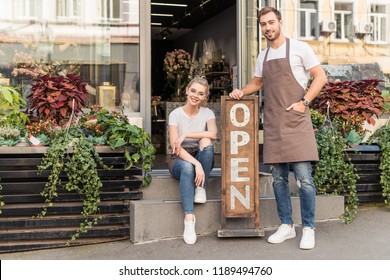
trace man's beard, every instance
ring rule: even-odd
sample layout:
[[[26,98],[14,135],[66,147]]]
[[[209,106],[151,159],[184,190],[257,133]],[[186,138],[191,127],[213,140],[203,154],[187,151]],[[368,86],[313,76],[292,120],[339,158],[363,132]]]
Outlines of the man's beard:
[[[279,31],[275,31],[275,32],[270,34],[271,36],[274,35],[274,36],[270,38],[266,35],[264,33],[264,35],[268,41],[272,42],[273,41],[274,41],[280,37],[280,31],[278,30]]]

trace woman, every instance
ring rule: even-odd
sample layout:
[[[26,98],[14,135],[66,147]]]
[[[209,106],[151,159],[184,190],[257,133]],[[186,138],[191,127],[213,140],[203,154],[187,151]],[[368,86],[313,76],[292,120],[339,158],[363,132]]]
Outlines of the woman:
[[[177,108],[170,113],[169,118],[169,125],[170,143],[172,150],[172,155],[169,164],[169,169],[173,177],[180,181],[180,193],[182,205],[184,213],[184,229],[183,238],[186,244],[194,244],[196,240],[194,207],[194,203],[206,203],[206,192],[205,190],[207,181],[214,164],[214,147],[212,141],[217,138],[217,128],[214,114],[207,106],[207,99],[209,95],[209,85],[205,78],[196,76],[193,80],[191,80],[186,88],[187,101],[184,106]]]

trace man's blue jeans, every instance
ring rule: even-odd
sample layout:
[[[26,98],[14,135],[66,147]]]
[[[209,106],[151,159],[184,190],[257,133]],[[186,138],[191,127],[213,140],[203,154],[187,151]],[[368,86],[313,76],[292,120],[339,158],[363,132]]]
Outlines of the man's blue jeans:
[[[292,214],[291,195],[288,179],[289,171],[289,166],[291,165],[299,188],[299,192],[301,212],[302,227],[309,227],[314,229],[316,192],[312,176],[312,167],[310,162],[296,162],[292,163],[284,163],[274,164],[271,168],[274,182],[273,185],[277,206],[278,214],[282,224],[293,224]]]
[[[180,195],[183,209],[185,214],[194,214],[194,208],[195,172],[195,168],[193,164],[184,160],[179,159],[173,167],[172,172],[172,176],[180,181]],[[214,165],[214,145],[206,146],[201,152],[199,145],[197,150],[196,158],[201,164],[203,168],[205,175],[205,181],[204,185],[205,189],[208,181],[209,176]]]

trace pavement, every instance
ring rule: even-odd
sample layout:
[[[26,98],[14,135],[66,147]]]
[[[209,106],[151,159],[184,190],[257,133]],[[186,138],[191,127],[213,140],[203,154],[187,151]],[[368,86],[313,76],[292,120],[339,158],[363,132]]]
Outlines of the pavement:
[[[274,232],[275,228],[265,228],[265,237],[237,238],[218,238],[216,234],[199,236],[196,245],[186,245],[181,238],[159,240],[151,242],[134,244],[129,241],[120,241],[91,245],[53,249],[0,254],[0,260],[390,260],[390,209],[381,205],[359,206],[358,215],[351,224],[346,224],[337,219],[317,222],[316,227],[316,247],[311,250],[299,250],[299,244],[302,233],[301,227],[297,224],[297,237],[286,241],[280,244],[269,244],[266,239]]]

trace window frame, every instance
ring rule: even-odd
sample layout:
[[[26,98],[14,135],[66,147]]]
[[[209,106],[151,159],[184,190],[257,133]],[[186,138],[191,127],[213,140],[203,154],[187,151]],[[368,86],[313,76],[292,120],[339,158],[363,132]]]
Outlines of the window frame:
[[[369,43],[382,44],[387,44],[389,40],[388,32],[390,32],[386,29],[387,23],[388,25],[389,19],[388,14],[390,5],[372,3],[369,8],[369,11],[368,16],[369,22],[373,23],[373,33],[368,36],[367,40]],[[386,12],[382,13],[376,12],[371,12],[371,10],[372,6],[384,6]],[[382,28],[381,21],[383,18],[385,22],[384,27],[384,31],[382,31]],[[378,39],[378,34],[381,33],[381,38]],[[380,39],[384,38],[384,40]]]
[[[296,30],[298,37],[298,38],[306,40],[314,40],[319,37],[319,8],[318,1],[314,0],[312,1],[299,1],[297,4],[297,25]],[[301,4],[306,2],[311,2],[315,3],[316,7],[315,9],[307,8],[301,8]],[[301,31],[301,18],[302,12],[304,12],[305,18],[305,29],[304,27],[305,32],[304,36],[302,36]],[[311,17],[314,14],[316,18],[316,23],[315,21],[312,25],[311,22],[312,21]],[[313,25],[315,29],[314,31],[314,35],[311,34],[311,29]]]

